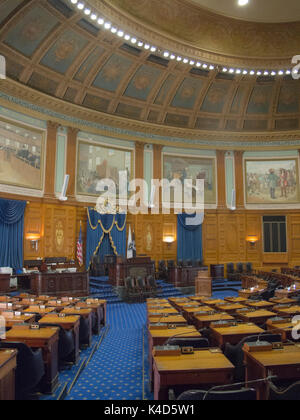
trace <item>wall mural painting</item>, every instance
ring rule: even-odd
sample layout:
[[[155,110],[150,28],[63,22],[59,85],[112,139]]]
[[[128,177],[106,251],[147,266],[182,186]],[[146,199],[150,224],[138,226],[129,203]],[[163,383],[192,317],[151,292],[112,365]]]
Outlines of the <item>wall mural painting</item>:
[[[216,188],[215,159],[207,157],[199,157],[177,156],[164,154],[163,159],[163,178],[171,181],[174,179],[180,179],[182,183],[186,179],[204,179],[205,183],[205,204],[216,204]],[[173,200],[171,195],[171,202],[175,199],[173,194]]]
[[[117,187],[117,192],[118,194],[119,180],[119,171],[126,171],[128,175],[128,181],[132,180],[133,172],[133,151],[122,149],[112,148],[105,146],[80,141],[78,146],[77,181],[77,194],[84,195],[99,196],[98,184],[101,179],[110,179],[114,181]]]
[[[43,185],[44,161],[43,157],[44,153],[44,135],[41,131],[12,122],[0,120],[0,183],[39,190],[43,190]]]
[[[258,204],[295,203],[299,201],[298,167],[298,163],[296,159],[280,159],[276,160],[245,160],[246,182],[246,202],[249,204]]]

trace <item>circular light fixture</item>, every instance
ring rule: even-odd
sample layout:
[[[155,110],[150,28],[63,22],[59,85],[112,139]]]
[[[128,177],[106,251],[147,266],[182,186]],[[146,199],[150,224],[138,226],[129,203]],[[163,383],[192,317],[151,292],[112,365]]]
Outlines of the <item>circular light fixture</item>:
[[[249,0],[238,0],[238,5],[240,6],[244,6],[248,4],[249,2]]]

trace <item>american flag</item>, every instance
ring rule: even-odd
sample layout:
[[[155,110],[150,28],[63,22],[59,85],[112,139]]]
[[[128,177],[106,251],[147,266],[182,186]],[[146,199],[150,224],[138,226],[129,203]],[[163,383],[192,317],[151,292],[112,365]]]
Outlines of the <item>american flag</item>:
[[[83,250],[82,233],[82,229],[80,225],[80,230],[79,237],[77,243],[77,257],[80,267],[83,266]]]

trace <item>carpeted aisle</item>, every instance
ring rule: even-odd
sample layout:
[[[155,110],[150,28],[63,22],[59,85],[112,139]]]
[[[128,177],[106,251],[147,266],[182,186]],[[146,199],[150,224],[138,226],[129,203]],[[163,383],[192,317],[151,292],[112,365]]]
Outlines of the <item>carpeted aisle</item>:
[[[100,347],[82,373],[67,399],[72,400],[139,400],[151,398],[151,395],[147,395],[148,371],[147,356],[146,315],[146,304],[115,304],[113,305],[108,305],[108,318],[109,330]]]
[[[107,317],[108,331],[99,348],[93,355],[84,369],[71,391],[66,399],[73,400],[146,400],[153,399],[153,395],[149,391],[148,339],[147,332],[147,319],[146,304],[132,304],[119,303],[107,305]],[[218,298],[222,299],[228,296],[237,296],[237,293],[230,291],[222,291],[214,293],[214,298]]]

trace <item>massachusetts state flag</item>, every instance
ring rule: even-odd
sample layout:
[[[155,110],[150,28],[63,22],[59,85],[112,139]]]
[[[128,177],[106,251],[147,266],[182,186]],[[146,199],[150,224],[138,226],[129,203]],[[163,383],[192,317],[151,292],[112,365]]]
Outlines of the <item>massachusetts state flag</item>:
[[[80,224],[80,230],[79,237],[77,243],[77,258],[80,266],[83,266],[83,250],[82,233],[82,229]]]

